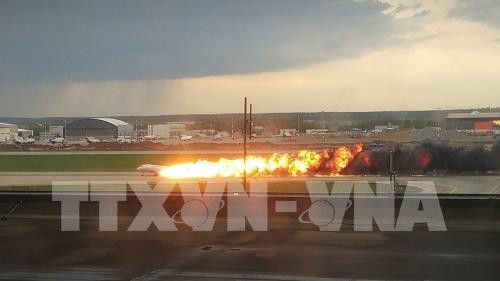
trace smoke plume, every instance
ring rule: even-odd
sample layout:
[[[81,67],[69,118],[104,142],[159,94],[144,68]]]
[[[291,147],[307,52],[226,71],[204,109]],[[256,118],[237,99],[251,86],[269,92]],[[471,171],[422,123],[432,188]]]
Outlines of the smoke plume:
[[[397,145],[393,147],[374,150],[365,150],[358,154],[349,165],[344,172],[344,174],[378,174],[383,175],[389,173],[390,150],[394,151],[393,161],[396,173],[401,174],[419,174],[432,172],[455,173],[471,173],[492,171],[496,171],[500,170],[500,140],[496,141],[492,148],[488,149],[483,146],[478,145],[460,146],[437,142],[430,140],[426,140],[417,145]]]

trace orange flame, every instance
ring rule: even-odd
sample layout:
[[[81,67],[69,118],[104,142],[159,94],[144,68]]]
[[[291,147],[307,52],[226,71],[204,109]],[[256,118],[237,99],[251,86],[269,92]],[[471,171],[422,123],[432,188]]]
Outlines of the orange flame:
[[[169,178],[202,178],[225,177],[241,177],[246,169],[247,176],[262,176],[277,175],[290,176],[313,175],[338,175],[347,167],[350,162],[358,153],[362,151],[362,145],[358,143],[355,147],[351,148],[343,146],[332,150],[326,150],[321,153],[310,151],[301,151],[296,155],[287,153],[281,154],[276,153],[269,157],[247,156],[246,167],[243,158],[235,159],[228,159],[222,158],[215,162],[203,160],[163,167],[160,173],[161,176]]]

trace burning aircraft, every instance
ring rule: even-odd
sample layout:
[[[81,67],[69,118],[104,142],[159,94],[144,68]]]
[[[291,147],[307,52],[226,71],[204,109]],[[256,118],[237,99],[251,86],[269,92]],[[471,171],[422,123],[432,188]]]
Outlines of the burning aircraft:
[[[168,166],[163,166],[158,174],[167,178],[203,178],[226,177],[241,177],[246,170],[247,176],[270,176],[274,175],[285,176],[339,175],[348,165],[364,148],[360,143],[352,147],[343,146],[333,149],[328,149],[321,152],[301,150],[298,154],[286,153],[281,154],[275,153],[269,157],[251,156],[247,157],[246,162],[243,158],[233,159],[228,159],[222,158],[217,161],[198,160],[194,162],[184,163]]]

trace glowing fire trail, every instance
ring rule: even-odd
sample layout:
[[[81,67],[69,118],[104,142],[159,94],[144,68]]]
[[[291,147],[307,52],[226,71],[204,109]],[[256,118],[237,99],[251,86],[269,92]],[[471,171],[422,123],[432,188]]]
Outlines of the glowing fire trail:
[[[246,163],[246,167],[242,158],[238,159],[226,159],[222,158],[215,162],[203,160],[199,160],[195,162],[185,163],[169,166],[165,166],[160,172],[161,176],[169,178],[202,178],[225,177],[241,177],[246,169],[248,176],[264,176],[275,175],[290,176],[313,175],[337,175],[341,173],[358,153],[362,151],[362,145],[358,144],[352,148],[344,146],[331,150],[325,150],[320,153],[312,151],[302,151],[296,155],[287,153],[281,154],[274,154],[269,157],[248,156]]]

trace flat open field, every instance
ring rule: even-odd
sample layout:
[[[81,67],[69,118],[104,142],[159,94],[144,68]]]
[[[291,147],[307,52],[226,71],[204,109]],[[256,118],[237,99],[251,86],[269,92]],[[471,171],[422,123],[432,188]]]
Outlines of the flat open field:
[[[230,154],[218,154],[214,155],[198,154],[139,154],[135,153],[129,154],[100,154],[102,153],[94,154],[83,153],[73,154],[60,154],[54,153],[52,154],[5,154],[0,156],[0,171],[20,171],[33,172],[37,171],[41,172],[56,171],[60,172],[93,171],[135,171],[138,166],[148,163],[162,165],[167,165],[184,161],[193,161],[201,158],[209,160],[215,160],[221,157],[234,158],[241,157],[241,154],[232,153]]]

